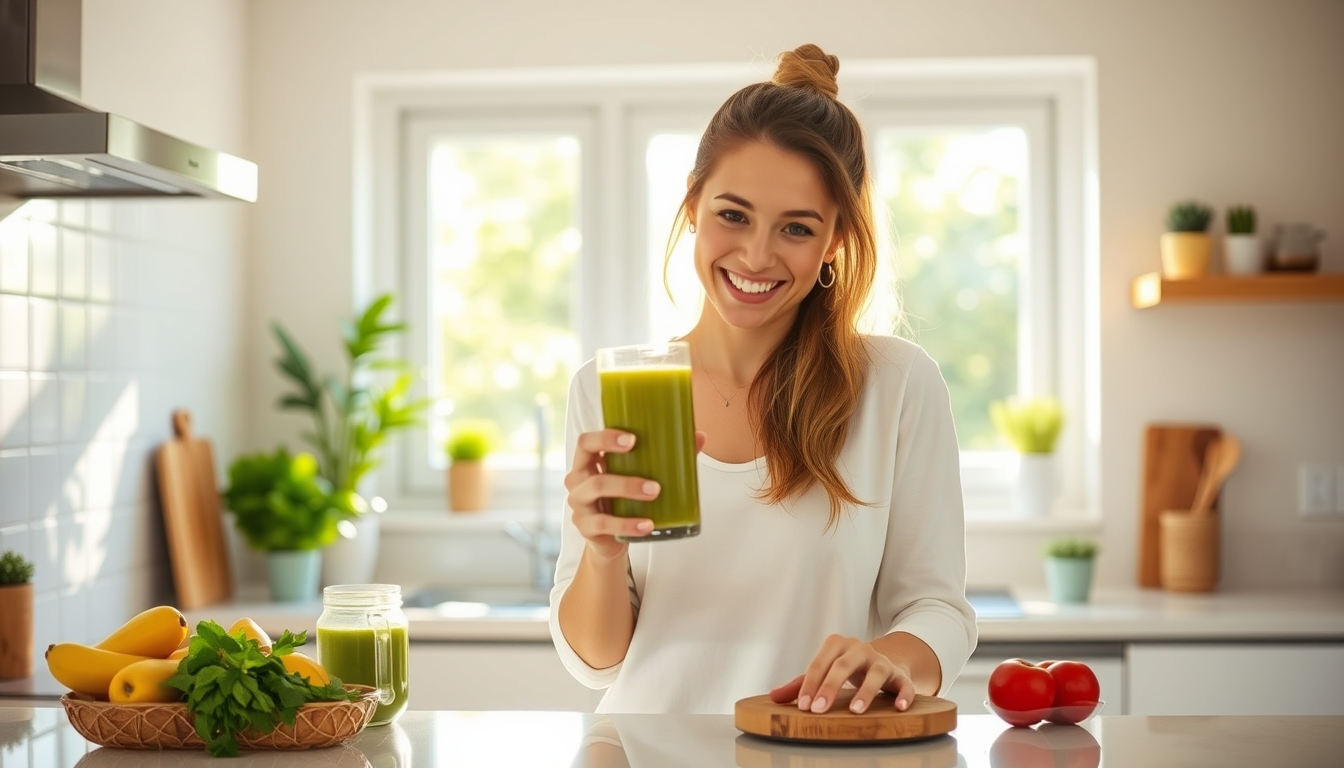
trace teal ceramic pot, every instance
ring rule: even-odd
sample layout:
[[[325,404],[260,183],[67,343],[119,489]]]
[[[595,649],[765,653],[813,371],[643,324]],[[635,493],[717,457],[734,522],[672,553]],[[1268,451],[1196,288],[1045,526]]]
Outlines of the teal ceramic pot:
[[[1046,557],[1045,562],[1047,583],[1052,600],[1057,603],[1084,603],[1088,602],[1093,575],[1094,558],[1068,558]]]
[[[307,550],[270,551],[267,558],[268,578],[273,600],[277,602],[297,602],[316,599],[318,595],[319,583],[321,571],[321,550]]]

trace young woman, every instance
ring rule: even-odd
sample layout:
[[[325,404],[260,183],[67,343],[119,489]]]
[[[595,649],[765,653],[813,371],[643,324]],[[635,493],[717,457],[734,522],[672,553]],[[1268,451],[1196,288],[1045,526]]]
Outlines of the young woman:
[[[696,538],[630,547],[614,537],[645,535],[653,523],[606,514],[606,498],[654,499],[657,483],[605,473],[604,454],[632,450],[634,435],[603,429],[595,365],[591,361],[574,376],[567,406],[567,445],[573,456],[550,630],[568,671],[591,688],[607,688],[599,712],[731,713],[737,699],[763,693],[813,712],[826,712],[847,680],[857,688],[852,707],[862,712],[880,689],[895,695],[897,709],[907,708],[915,695],[945,692],[976,645],[975,616],[965,598],[965,545],[958,449],[946,386],[936,365],[918,346],[896,337],[859,335],[855,322],[875,278],[876,252],[863,133],[854,115],[836,99],[838,60],[811,44],[783,54],[772,82],[750,85],[735,93],[716,113],[702,138],[676,227],[695,236],[694,264],[707,298],[698,322],[685,338],[692,348],[692,390],[702,452],[698,460],[703,532]]]

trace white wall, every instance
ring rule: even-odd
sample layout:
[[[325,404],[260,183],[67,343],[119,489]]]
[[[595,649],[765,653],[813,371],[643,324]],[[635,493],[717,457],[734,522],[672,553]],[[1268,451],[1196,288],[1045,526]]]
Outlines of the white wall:
[[[225,201],[32,201],[0,223],[0,551],[15,549],[36,563],[36,648],[59,641],[96,641],[137,610],[169,599],[171,583],[150,464],[155,446],[170,435],[170,412],[175,406],[192,409],[197,433],[213,439],[221,456],[233,453],[241,441],[245,378],[242,374],[243,204]],[[83,100],[173,134],[244,156],[244,5],[237,0],[180,3],[169,0],[85,0]]]
[[[1225,497],[1227,586],[1344,584],[1344,523],[1303,523],[1295,517],[1295,472],[1299,461],[1344,461],[1344,304],[1130,308],[1127,297],[1130,278],[1157,267],[1157,241],[1168,204],[1194,196],[1218,207],[1244,201],[1258,206],[1263,221],[1307,220],[1327,228],[1326,269],[1344,271],[1344,4],[1331,0],[1140,0],[1104,2],[963,0],[935,3],[882,0],[829,3],[764,0],[633,3],[617,0],[368,3],[351,0],[252,0],[248,7],[250,148],[262,168],[262,199],[253,210],[247,326],[252,397],[247,410],[252,448],[293,441],[300,424],[272,408],[280,386],[265,325],[277,317],[309,344],[323,369],[340,364],[335,324],[351,310],[352,80],[363,72],[678,62],[742,62],[813,41],[846,58],[1083,55],[1098,59],[1100,137],[1103,526],[1099,580],[1104,587],[1133,584],[1143,425],[1154,420],[1206,420],[1220,423],[1245,443],[1244,467],[1230,480]],[[1038,549],[1046,533],[972,534],[969,547],[972,582],[1041,585]]]

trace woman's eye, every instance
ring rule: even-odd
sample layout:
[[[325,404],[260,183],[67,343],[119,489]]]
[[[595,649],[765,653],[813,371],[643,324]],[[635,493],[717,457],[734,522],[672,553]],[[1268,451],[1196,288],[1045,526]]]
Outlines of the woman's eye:
[[[808,236],[814,233],[804,225],[795,222],[787,225],[785,229],[786,233],[795,236]]]
[[[717,214],[722,218],[733,223],[741,223],[745,221],[745,217],[741,212],[734,210],[725,210]]]

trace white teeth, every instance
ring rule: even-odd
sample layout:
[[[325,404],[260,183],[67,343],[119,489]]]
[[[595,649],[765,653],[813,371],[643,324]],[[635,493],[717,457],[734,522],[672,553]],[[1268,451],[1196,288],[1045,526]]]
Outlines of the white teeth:
[[[750,281],[742,278],[728,270],[725,271],[730,281],[737,288],[746,293],[762,293],[770,290],[779,285],[779,281],[766,283]]]

